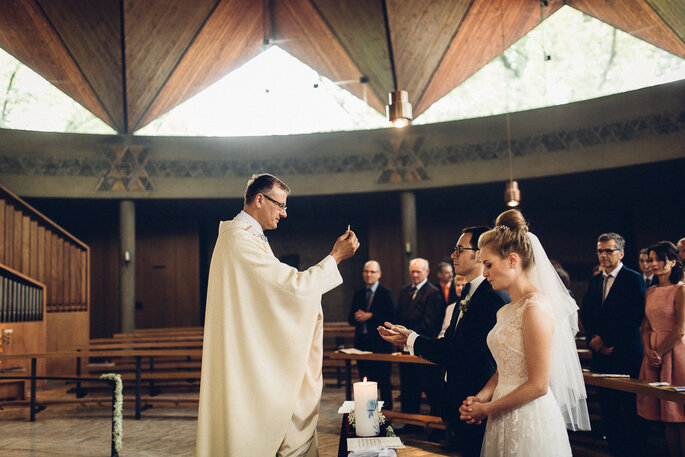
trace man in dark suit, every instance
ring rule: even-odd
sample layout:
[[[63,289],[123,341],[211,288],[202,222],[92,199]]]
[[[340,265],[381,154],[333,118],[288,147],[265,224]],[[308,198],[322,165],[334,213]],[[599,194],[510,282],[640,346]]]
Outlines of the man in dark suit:
[[[349,314],[349,324],[355,326],[355,345],[357,349],[379,353],[391,353],[393,346],[381,338],[376,329],[380,325],[389,320],[394,320],[396,312],[394,298],[392,292],[384,286],[380,285],[379,280],[382,274],[380,264],[374,260],[370,260],[364,264],[363,275],[363,280],[366,286],[355,292]],[[380,391],[380,396],[384,403],[384,409],[393,409],[392,388],[390,378],[392,365],[388,363],[357,360],[360,379],[366,377],[372,381],[377,381]]]
[[[650,287],[658,284],[658,279],[654,277],[651,271],[651,265],[649,260],[648,251],[647,247],[640,250],[639,257],[639,268],[642,274],[643,280],[644,278],[646,288]]]
[[[442,416],[448,425],[447,436],[448,447],[458,447],[464,457],[479,457],[486,422],[480,425],[471,425],[459,420],[459,408],[466,397],[478,393],[487,382],[496,370],[496,364],[487,346],[486,338],[496,321],[496,312],[510,299],[506,292],[494,291],[483,275],[483,265],[480,260],[477,244],[478,237],[489,228],[481,226],[467,228],[463,230],[452,255],[455,273],[465,276],[467,283],[462,292],[461,309],[455,307],[450,325],[447,330],[444,338],[436,339],[412,329],[387,323],[389,331],[379,327],[379,333],[387,340],[396,344],[406,344],[412,353],[441,365],[445,372],[443,379]]]
[[[420,258],[416,258],[410,261],[409,268],[411,283],[400,291],[398,299],[398,312],[397,319],[400,324],[416,330],[436,338],[441,328],[445,307],[439,289],[428,282],[429,264],[427,260]],[[402,412],[411,413],[420,413],[421,392],[426,392],[430,406],[431,414],[437,415],[439,411],[439,378],[440,374],[436,367],[411,364],[400,364],[401,395],[402,399],[401,404]],[[406,431],[414,431],[415,427],[407,427]]]
[[[445,307],[459,299],[453,280],[454,275],[453,270],[453,266],[449,263],[445,262],[441,262],[436,266],[438,282],[435,285],[440,289],[442,298],[443,298]]]
[[[606,233],[599,236],[597,244],[597,254],[603,271],[591,279],[582,303],[580,314],[588,345],[592,351],[591,369],[594,373],[627,374],[634,378],[638,377],[643,354],[640,330],[644,315],[645,283],[641,274],[627,268],[620,262],[624,255],[625,240],[618,233]],[[621,456],[642,455],[644,438],[641,422],[636,413],[636,398],[634,394],[608,389],[600,389],[600,403],[602,414],[602,421],[612,455]]]

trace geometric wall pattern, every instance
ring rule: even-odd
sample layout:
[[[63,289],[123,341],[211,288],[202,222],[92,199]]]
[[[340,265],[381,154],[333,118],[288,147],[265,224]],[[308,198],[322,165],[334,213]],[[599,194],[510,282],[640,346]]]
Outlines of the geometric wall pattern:
[[[467,144],[458,144],[426,148],[424,135],[406,135],[403,139],[385,141],[376,153],[352,153],[335,156],[270,158],[266,159],[231,159],[229,149],[224,160],[167,159],[153,157],[146,146],[103,146],[99,158],[88,157],[73,159],[0,155],[0,174],[12,174],[42,176],[76,176],[100,178],[97,191],[143,192],[152,190],[155,178],[212,178],[243,177],[266,170],[279,175],[336,174],[358,172],[376,172],[376,183],[412,182],[430,180],[429,172],[431,168],[461,163],[502,159],[507,157],[507,139]],[[588,127],[513,138],[511,142],[512,153],[516,157],[547,154],[567,150],[575,150],[602,144],[617,143],[685,131],[685,108],[675,112],[645,115],[637,118]]]
[[[148,191],[153,190],[152,184],[144,167],[149,153],[149,148],[137,146],[107,146],[102,148],[102,152],[110,164],[109,170],[103,175],[96,189],[98,191]]]

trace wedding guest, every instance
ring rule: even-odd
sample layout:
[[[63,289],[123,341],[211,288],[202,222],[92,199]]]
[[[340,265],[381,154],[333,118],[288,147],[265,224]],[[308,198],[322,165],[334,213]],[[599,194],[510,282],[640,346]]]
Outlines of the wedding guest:
[[[621,260],[624,256],[625,239],[617,233],[604,233],[598,237],[596,251],[603,273],[592,277],[582,303],[580,314],[586,334],[586,341],[592,352],[591,369],[594,373],[626,374],[633,378],[638,378],[643,352],[640,331],[644,314],[644,301],[645,285],[641,274],[624,266]],[[644,443],[642,422],[636,411],[636,400],[634,394],[606,388],[600,388],[599,393],[602,421],[610,450],[614,455],[625,456],[642,456]]]
[[[651,271],[651,267],[650,262],[648,255],[648,248],[644,248],[640,250],[639,257],[639,268],[641,272],[647,288],[658,284],[658,279],[654,277]]]
[[[645,318],[642,329],[642,339],[644,347],[644,354],[639,379],[651,382],[659,381],[678,386],[685,386],[685,286],[681,280],[683,272],[675,245],[668,241],[662,241],[650,247],[648,253],[651,270],[658,281],[656,286],[647,290],[646,295]],[[661,400],[655,397],[637,394],[637,408],[638,414],[648,420],[664,422],[667,442],[671,457],[685,455],[685,406],[680,403]]]
[[[532,457],[572,456],[567,430],[590,429],[583,376],[575,344],[574,336],[577,331],[577,306],[560,280],[537,237],[528,231],[527,223],[518,210],[508,210],[497,218],[495,228],[483,234],[478,243],[484,268],[484,275],[494,290],[506,290],[512,301],[500,309],[497,315],[497,323],[488,336],[488,345],[497,363],[497,370],[484,387],[474,396],[466,397],[460,409],[461,419],[469,424],[477,424],[488,417],[481,457],[511,456]]]
[[[459,297],[461,297],[462,291],[464,287],[467,282],[465,277],[461,275],[455,275],[453,280],[455,293],[457,298],[455,301],[448,305],[445,311],[445,315],[440,333],[438,334],[438,338],[443,338],[447,329],[449,326],[453,313],[458,301]]]
[[[680,239],[677,243],[678,257],[681,264],[681,265],[685,265],[685,237]]]
[[[440,330],[444,315],[444,299],[439,289],[428,281],[429,263],[426,259],[420,258],[410,260],[409,269],[411,283],[401,290],[398,297],[398,307],[397,318],[401,325],[414,329],[432,337],[436,337]],[[421,395],[425,391],[429,403],[432,415],[439,415],[439,369],[433,366],[412,364],[400,364],[401,411],[408,413],[420,413]],[[401,430],[405,432],[417,432],[422,431],[416,426],[408,425]]]
[[[438,281],[436,285],[440,290],[444,301],[444,306],[446,307],[450,304],[456,302],[459,296],[456,291],[453,280],[454,274],[453,267],[450,263],[444,262],[440,262],[436,268]]]
[[[362,277],[365,287],[355,292],[351,306],[348,319],[349,323],[355,327],[355,348],[376,353],[391,353],[393,348],[391,344],[383,340],[375,329],[387,320],[393,320],[395,316],[395,303],[392,291],[379,283],[382,273],[380,264],[374,260],[369,260],[364,264]],[[371,381],[377,381],[380,392],[380,399],[384,401],[384,409],[389,410],[393,409],[392,387],[390,379],[392,364],[384,362],[358,360],[357,365],[360,379],[367,378]]]

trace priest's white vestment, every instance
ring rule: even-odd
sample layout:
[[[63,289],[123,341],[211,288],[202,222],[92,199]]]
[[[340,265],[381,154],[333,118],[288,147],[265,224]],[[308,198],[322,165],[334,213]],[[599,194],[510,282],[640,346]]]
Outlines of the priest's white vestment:
[[[260,237],[261,232],[242,220],[220,222],[218,238],[211,261],[207,294],[196,451],[197,457],[265,457],[302,455],[312,445],[318,418],[322,387],[323,321],[320,296],[343,282],[334,259],[330,256],[303,272],[282,263],[274,256],[266,240]]]

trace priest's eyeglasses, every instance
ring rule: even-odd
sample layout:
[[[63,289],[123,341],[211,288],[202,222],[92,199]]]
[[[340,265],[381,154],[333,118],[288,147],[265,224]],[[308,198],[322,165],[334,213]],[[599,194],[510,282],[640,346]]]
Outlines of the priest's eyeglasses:
[[[281,210],[285,212],[287,211],[287,206],[283,203],[281,203],[274,199],[262,193],[262,194],[265,198],[273,203]]]
[[[464,247],[460,245],[456,245],[454,249],[454,251],[458,256],[462,254],[465,250],[477,251],[480,249],[476,248],[470,248]]]

